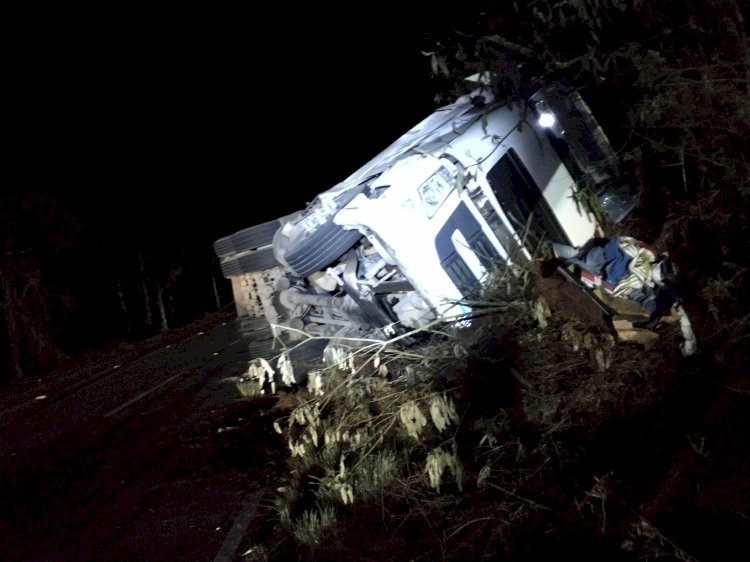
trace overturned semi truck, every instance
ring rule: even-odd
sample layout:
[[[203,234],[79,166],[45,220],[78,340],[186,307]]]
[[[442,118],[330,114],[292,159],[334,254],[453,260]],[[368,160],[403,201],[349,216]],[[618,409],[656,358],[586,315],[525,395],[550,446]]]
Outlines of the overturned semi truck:
[[[343,181],[319,195],[300,212],[249,227],[213,242],[223,275],[231,281],[240,329],[247,339],[252,356],[273,359],[284,346],[290,348],[292,362],[320,358],[325,344],[335,338],[386,338],[472,314],[465,298],[487,281],[497,263],[524,266],[547,239],[580,247],[600,229],[591,201],[616,224],[634,208],[635,196],[622,179],[619,162],[605,134],[576,89],[559,82],[539,88],[521,103],[507,104],[480,88],[435,111]]]

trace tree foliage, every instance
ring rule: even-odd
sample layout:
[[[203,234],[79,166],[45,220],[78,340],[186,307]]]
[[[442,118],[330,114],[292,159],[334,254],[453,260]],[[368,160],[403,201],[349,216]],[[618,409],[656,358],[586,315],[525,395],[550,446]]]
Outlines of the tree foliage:
[[[0,277],[3,299],[3,315],[9,352],[11,370],[15,376],[21,376],[26,370],[51,369],[64,357],[57,340],[65,326],[65,322],[75,304],[69,293],[59,287],[56,291],[44,271],[44,265],[54,261],[77,241],[80,223],[64,209],[57,197],[49,193],[40,192],[27,194],[12,193],[0,199],[0,246],[3,255],[0,264]]]
[[[745,478],[739,482],[721,454],[747,462],[746,439],[733,430],[737,413],[746,411],[747,383],[739,374],[747,363],[748,186],[750,179],[747,157],[750,51],[745,4],[626,0],[538,0],[504,3],[475,0],[453,21],[456,31],[435,33],[422,51],[429,57],[438,103],[467,93],[466,77],[478,73],[491,77],[487,87],[510,103],[519,103],[530,90],[548,80],[567,79],[585,95],[635,180],[642,184],[643,199],[633,216],[615,228],[669,251],[675,259],[702,350],[698,357],[682,363],[674,341],[649,353],[614,344],[610,335],[559,315],[534,323],[533,305],[517,316],[506,313],[529,296],[524,289],[517,301],[500,292],[495,295],[505,307],[489,337],[466,346],[468,356],[451,354],[449,342],[441,341],[430,357],[414,355],[387,364],[397,383],[388,385],[377,369],[352,371],[292,405],[283,434],[292,453],[289,476],[276,501],[280,522],[313,560],[337,554],[398,552],[403,557],[442,559],[534,560],[568,556],[586,560],[618,559],[731,560],[735,556],[728,544],[747,526],[742,509],[724,509],[742,496],[721,490],[721,478],[733,480],[728,489],[747,489]],[[429,424],[425,405],[447,386],[457,406],[456,427],[438,457],[464,463],[454,472],[450,491],[439,488],[440,477],[452,474],[434,453],[433,443],[412,443],[428,428],[438,440],[443,422]],[[686,448],[671,437],[699,427],[712,432],[718,451],[707,452],[702,438]],[[388,538],[374,547],[353,531],[359,518],[370,533],[379,528]],[[247,550],[246,560],[266,560],[284,539],[275,534],[270,546]],[[351,469],[370,460],[379,467],[388,466],[381,481]],[[726,495],[726,506],[704,496],[707,483],[716,482],[715,492]],[[431,367],[428,376],[406,384],[408,370]],[[371,381],[364,402],[358,387]],[[700,518],[692,533],[685,521]],[[362,428],[366,439],[352,438]]]
[[[737,297],[747,292],[748,240],[747,211],[750,179],[746,142],[750,128],[750,40],[747,27],[748,5],[737,1],[716,3],[661,1],[647,3],[636,0],[536,0],[508,5],[476,0],[462,29],[432,37],[424,52],[430,59],[440,102],[467,91],[466,76],[487,72],[491,79],[488,85],[496,95],[517,103],[529,89],[549,80],[566,78],[584,94],[613,144],[627,172],[642,188],[641,206],[620,228],[641,239],[650,240],[669,252],[682,267],[686,293],[707,297],[705,326],[722,331],[722,325],[747,316],[747,304]]]
[[[25,191],[23,178],[8,174],[7,181],[17,187],[0,197],[0,289],[2,293],[2,329],[0,337],[0,357],[5,367],[0,372],[0,380],[31,374],[49,373],[69,359],[75,359],[78,354],[122,340],[143,338],[178,327],[217,307],[211,283],[212,263],[205,252],[150,241],[158,239],[123,239],[121,233],[111,233],[88,216],[80,216],[73,211],[68,198],[51,191]],[[1,171],[9,173],[9,165]],[[210,251],[208,240],[204,246]]]

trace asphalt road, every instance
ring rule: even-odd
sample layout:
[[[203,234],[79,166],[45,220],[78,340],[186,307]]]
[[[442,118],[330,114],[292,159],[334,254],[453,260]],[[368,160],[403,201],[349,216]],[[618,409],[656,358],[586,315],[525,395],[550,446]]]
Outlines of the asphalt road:
[[[237,557],[236,548],[263,495],[274,461],[267,456],[273,444],[272,415],[260,404],[243,400],[231,379],[245,370],[249,356],[232,323],[224,323],[120,366],[103,366],[101,371],[44,395],[14,404],[0,404],[0,561],[66,560],[205,560],[221,562]]]

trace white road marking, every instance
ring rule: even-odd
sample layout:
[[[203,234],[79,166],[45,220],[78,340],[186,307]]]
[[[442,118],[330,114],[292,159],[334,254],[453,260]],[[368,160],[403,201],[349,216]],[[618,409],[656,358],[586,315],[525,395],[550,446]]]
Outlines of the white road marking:
[[[149,394],[174,380],[180,377],[182,375],[175,375],[151,388],[125,403],[105,414],[104,417],[108,417],[113,415],[125,408],[136,402]]]
[[[214,559],[214,562],[230,562],[235,560],[235,553],[237,548],[242,540],[249,525],[254,515],[264,490],[256,491],[250,498],[241,511],[227,535],[222,546]]]

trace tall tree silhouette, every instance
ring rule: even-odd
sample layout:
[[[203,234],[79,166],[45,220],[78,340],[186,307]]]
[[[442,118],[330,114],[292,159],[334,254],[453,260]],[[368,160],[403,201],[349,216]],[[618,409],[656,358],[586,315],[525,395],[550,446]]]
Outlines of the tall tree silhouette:
[[[52,369],[65,357],[59,346],[58,339],[69,313],[66,309],[71,301],[64,298],[54,298],[43,266],[46,261],[51,260],[73,244],[81,224],[65,210],[57,196],[45,192],[17,193],[0,197],[0,285],[2,289],[2,316],[7,334],[7,350],[8,366],[12,376],[20,377],[29,372]]]

